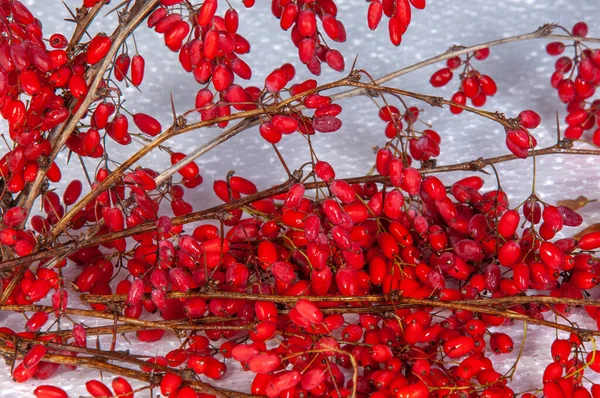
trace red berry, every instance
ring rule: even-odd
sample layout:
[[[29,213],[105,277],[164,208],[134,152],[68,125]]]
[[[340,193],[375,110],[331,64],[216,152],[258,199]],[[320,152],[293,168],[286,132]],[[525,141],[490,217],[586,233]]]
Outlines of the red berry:
[[[34,391],[34,395],[38,398],[68,398],[67,393],[63,390],[61,388],[49,385],[42,385],[37,387]]]
[[[374,0],[370,2],[367,15],[368,26],[370,30],[375,30],[379,24],[382,18],[383,14],[383,9],[381,1],[378,0]]]
[[[460,92],[456,92],[452,97],[452,100],[456,105],[450,105],[450,111],[454,114],[458,114],[462,112],[463,110],[460,106],[456,106],[458,105],[462,105],[462,106],[466,105],[466,101],[467,97],[466,96],[463,92],[459,91]]]
[[[564,52],[565,46],[562,42],[552,42],[546,45],[546,51],[549,55],[556,56],[561,54]]]
[[[587,36],[588,31],[588,27],[586,23],[584,22],[577,22],[573,27],[572,29],[573,35],[583,37]]]
[[[152,117],[146,114],[142,113],[138,113],[133,116],[134,122],[136,125],[142,132],[151,136],[156,136],[162,131],[162,127],[158,121]]]
[[[437,71],[431,76],[430,81],[431,85],[434,87],[441,87],[445,85],[452,79],[453,75],[452,71],[448,68],[444,68]]]
[[[90,65],[94,65],[103,59],[109,51],[112,44],[112,41],[110,37],[100,34],[98,34],[92,39],[88,45],[86,52],[86,60]]]
[[[586,234],[579,239],[578,243],[578,247],[584,250],[592,250],[596,249],[600,247],[600,232],[593,232]]]
[[[112,380],[112,387],[116,395],[123,398],[134,398],[133,390],[129,382],[125,379],[121,377],[117,377]]]
[[[284,70],[280,69],[276,69],[269,74],[265,80],[265,86],[269,92],[278,92],[282,90],[288,82],[287,76]]]
[[[522,111],[519,115],[519,119],[521,124],[524,128],[530,129],[534,129],[539,125],[541,121],[541,117],[535,112],[531,110],[524,110],[526,111]]]
[[[137,54],[131,59],[131,81],[133,85],[137,87],[142,83],[144,75],[145,65],[145,60],[141,55]]]
[[[86,383],[86,388],[88,392],[94,397],[109,397],[113,395],[109,388],[101,382],[96,380],[91,380]]]
[[[482,60],[486,59],[489,55],[490,53],[490,49],[488,48],[482,48],[484,49],[475,50],[473,54],[476,59],[478,60]]]
[[[497,91],[497,87],[495,81],[490,77],[486,75],[481,75],[479,78],[479,82],[482,92],[486,94],[488,96],[494,96]]]

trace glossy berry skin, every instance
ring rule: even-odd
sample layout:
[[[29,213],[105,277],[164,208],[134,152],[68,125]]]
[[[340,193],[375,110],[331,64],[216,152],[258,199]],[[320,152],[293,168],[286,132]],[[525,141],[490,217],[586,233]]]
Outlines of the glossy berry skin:
[[[494,352],[499,354],[508,353],[512,352],[514,345],[511,337],[504,333],[494,333],[490,338],[490,347]]]
[[[36,398],[66,398],[68,397],[67,393],[63,390],[61,388],[49,385],[41,385],[36,388],[33,392]]]
[[[131,62],[131,81],[134,86],[139,86],[142,82],[144,77],[145,71],[145,59],[141,55],[137,54],[132,57]]]
[[[134,396],[133,389],[129,382],[125,379],[121,377],[117,377],[112,380],[112,388],[116,395],[125,398],[133,398]]]
[[[119,81],[123,81],[128,73],[129,72],[129,68],[131,64],[131,59],[128,54],[125,53],[118,56],[115,61],[114,70],[115,78]]]
[[[109,37],[101,35],[96,35],[91,41],[88,46],[86,54],[86,60],[91,66],[99,62],[105,57],[109,50],[112,43],[112,41]]]
[[[445,68],[438,71],[433,74],[430,80],[431,85],[434,87],[441,87],[446,85],[452,79],[453,75],[452,71],[449,68]]]
[[[150,116],[146,114],[142,113],[136,113],[133,118],[136,125],[141,131],[151,136],[155,136],[159,134],[162,130],[162,128],[160,124],[157,120]]]
[[[90,394],[94,397],[102,397],[111,396],[112,394],[111,390],[104,384],[102,382],[94,380],[93,380],[86,382],[86,388],[89,394]]]
[[[464,336],[462,337],[458,337],[450,340],[445,343],[443,348],[446,355],[451,358],[456,358],[464,356],[469,353],[474,349],[474,340],[470,337]]]

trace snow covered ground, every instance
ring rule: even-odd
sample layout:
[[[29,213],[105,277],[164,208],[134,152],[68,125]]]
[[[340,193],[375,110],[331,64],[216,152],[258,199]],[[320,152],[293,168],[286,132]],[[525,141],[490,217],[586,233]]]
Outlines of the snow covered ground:
[[[348,42],[332,45],[346,55],[346,64],[351,66],[354,56],[358,55],[357,66],[377,77],[438,54],[455,44],[470,45],[530,31],[545,23],[557,22],[569,28],[577,21],[595,22],[599,4],[594,0],[577,1],[493,0],[463,1],[443,0],[431,1],[425,10],[413,13],[413,20],[400,48],[393,47],[389,42],[385,23],[375,33],[368,30],[365,17],[368,4],[357,0],[339,0],[339,17],[347,28]],[[564,108],[548,84],[555,60],[544,53],[545,41],[530,41],[493,48],[489,59],[478,64],[480,71],[493,77],[499,85],[499,93],[488,101],[484,109],[497,110],[515,117],[523,109],[532,109],[541,114],[543,123],[535,132],[541,147],[553,144],[556,136],[556,109],[564,119]],[[147,71],[141,93],[131,88],[125,89],[126,107],[131,112],[144,112],[159,118],[164,127],[171,121],[170,92],[179,114],[192,107],[198,84],[179,67],[176,54],[169,52],[159,35],[144,27],[136,35],[138,50],[146,59]],[[333,164],[339,177],[361,176],[369,170],[374,159],[372,147],[385,143],[384,126],[377,118],[373,104],[366,97],[343,101],[343,130],[332,134],[316,136],[313,142],[320,158]],[[285,172],[256,130],[252,128],[197,160],[206,181],[192,198],[198,208],[219,204],[212,192],[212,179],[222,179],[231,168],[264,188],[285,179]],[[448,164],[507,153],[503,130],[493,123],[472,115],[451,116],[447,110],[434,109],[409,100],[424,109],[423,117],[443,138],[443,150],[437,164]],[[252,83],[262,87],[265,75],[287,61],[297,65],[297,82],[312,76],[299,62],[288,33],[281,31],[265,0],[259,0],[252,10],[243,10],[239,0],[232,3],[240,6],[240,31],[253,45],[252,52],[243,58],[252,66],[254,73]],[[583,195],[592,198],[598,197],[600,172],[596,159],[584,157],[551,156],[538,158],[537,190],[541,198],[550,203]],[[516,392],[540,385],[543,369],[550,360],[549,345],[556,331],[529,326],[526,345],[513,385]],[[497,166],[503,188],[509,192],[511,203],[515,205],[527,197],[531,189],[532,163],[528,160],[511,162]],[[73,25],[62,20],[68,15],[59,0],[25,0],[27,4],[43,22],[47,34],[71,30]],[[450,97],[457,86],[456,80],[444,89],[434,89],[428,84],[429,76],[440,66],[432,66],[404,76],[388,85],[408,90]],[[62,372],[49,381],[66,389],[73,396],[86,395],[84,381],[101,377],[98,372],[80,369],[76,372]],[[279,148],[292,169],[300,166],[308,157],[308,150],[300,136],[285,137]],[[204,129],[183,135],[167,143],[172,149],[187,153],[219,133],[218,129]],[[26,397],[40,383],[34,381],[18,385],[9,381],[9,368],[0,364],[0,397]],[[154,345],[134,345],[136,352],[163,354],[179,344],[175,337]],[[165,153],[156,150],[141,163],[160,171],[171,164]],[[587,223],[600,222],[600,204],[596,201],[580,211]],[[228,387],[243,390],[248,383],[243,374],[235,374],[224,380]],[[115,20],[110,16],[95,23],[95,29],[110,32],[114,28]],[[5,326],[21,320],[21,315],[0,313],[0,325]],[[516,355],[504,355],[493,358],[507,370]],[[319,83],[339,78],[338,74],[325,67]],[[457,173],[441,176],[446,181],[454,181],[466,174]],[[63,167],[67,155],[60,155],[59,164],[67,176],[73,168]],[[580,317],[580,326],[595,327],[586,317]],[[591,24],[590,36],[600,36],[600,31]],[[125,340],[121,339],[118,349],[131,349]],[[119,160],[124,154],[113,149],[110,154]],[[495,179],[487,177],[486,187],[494,187]],[[75,7],[81,2],[70,0],[66,4]],[[515,352],[522,343],[516,338]],[[514,330],[522,330],[522,324],[517,323]]]

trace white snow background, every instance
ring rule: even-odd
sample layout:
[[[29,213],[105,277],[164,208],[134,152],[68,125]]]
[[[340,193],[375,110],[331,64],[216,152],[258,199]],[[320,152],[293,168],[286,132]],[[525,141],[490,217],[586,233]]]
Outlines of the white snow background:
[[[400,47],[396,48],[389,42],[385,17],[377,31],[371,33],[366,24],[367,1],[338,0],[339,10],[338,18],[344,22],[348,35],[347,43],[331,45],[345,55],[347,70],[358,54],[357,67],[365,69],[375,78],[443,52],[453,44],[470,45],[535,30],[541,24],[557,22],[568,28],[581,19],[590,24],[590,36],[600,36],[600,31],[595,25],[598,15],[598,2],[594,0],[560,1],[511,0],[506,1],[488,0],[468,1],[432,0],[423,11],[413,11],[413,19]],[[496,110],[515,117],[523,109],[533,109],[542,115],[542,125],[533,131],[541,147],[552,145],[556,138],[555,111],[564,119],[565,109],[548,83],[555,59],[545,54],[544,47],[547,41],[535,40],[492,48],[490,58],[482,62],[475,61],[475,67],[494,78],[498,84],[498,94],[489,99],[484,109]],[[192,108],[195,95],[199,87],[191,75],[182,70],[175,54],[165,48],[162,37],[143,25],[135,35],[139,51],[146,59],[146,77],[140,91],[122,86],[127,100],[125,105],[130,112],[144,112],[159,118],[164,128],[172,122],[170,98],[172,92],[178,115]],[[197,160],[206,182],[185,198],[199,209],[221,204],[212,192],[212,180],[224,178],[231,169],[256,183],[260,189],[285,181],[286,174],[271,149],[254,129],[246,131]],[[314,136],[313,143],[319,157],[332,163],[339,177],[363,176],[374,163],[373,146],[385,144],[384,125],[377,117],[377,110],[368,98],[361,97],[343,101],[343,129],[332,134]],[[448,164],[509,153],[504,144],[504,131],[496,124],[471,114],[451,115],[447,109],[434,109],[409,99],[408,103],[424,109],[422,117],[443,137],[442,152],[437,164]],[[240,33],[252,43],[252,52],[242,57],[253,68],[252,84],[262,87],[266,74],[287,61],[297,66],[296,82],[313,77],[299,61],[288,32],[283,32],[270,12],[270,0],[258,0],[254,8],[246,11],[239,0],[232,0],[240,14]],[[580,156],[555,156],[538,157],[537,191],[543,200],[550,203],[583,195],[597,199],[600,169],[595,158]],[[556,337],[555,330],[529,325],[525,350],[512,385],[516,393],[541,385],[541,373],[550,361],[549,346]],[[38,384],[51,384],[63,387],[72,397],[88,395],[83,384],[88,380],[102,378],[108,385],[113,376],[81,368],[74,372],[61,371],[48,381],[17,384],[10,381],[9,366],[0,365],[0,397],[29,397]],[[531,191],[532,160],[519,160],[497,165],[503,188],[508,192],[513,207],[525,199]],[[74,25],[63,20],[69,15],[59,0],[24,0],[43,24],[46,38],[55,32],[71,32]],[[387,85],[423,93],[450,97],[459,85],[457,77],[444,89],[434,89],[428,82],[430,75],[443,65],[434,65],[401,77]],[[304,140],[297,136],[286,136],[278,146],[291,169],[297,168],[309,158]],[[204,129],[191,132],[166,142],[172,149],[187,153],[218,134],[219,129]],[[178,345],[177,339],[172,336],[154,344],[128,343],[120,337],[117,349],[152,355],[163,355]],[[509,331],[515,340],[515,353],[491,357],[498,371],[510,369],[521,343],[522,323],[518,322]],[[58,163],[63,172],[63,179],[57,187],[60,194],[71,178],[81,178],[78,162],[66,166],[66,152],[59,156]],[[236,390],[247,391],[251,374],[233,371],[219,383]],[[155,150],[140,163],[162,171],[170,165],[168,155]],[[580,228],[599,221],[597,201],[580,210],[585,222]],[[113,15],[95,21],[91,31],[111,32],[116,25]],[[0,326],[22,325],[24,321],[21,314],[0,313]],[[115,160],[123,159],[135,146],[117,149],[113,146],[108,150]],[[325,67],[323,74],[316,79],[322,84],[342,76]],[[444,182],[451,182],[468,175],[463,172],[441,175]],[[582,327],[595,328],[595,324],[586,316],[574,317]],[[495,179],[487,176],[485,189],[495,189]],[[72,9],[80,5],[80,1],[67,0]],[[577,230],[569,228],[562,237],[574,234]],[[233,361],[227,361],[229,368],[238,369]],[[221,1],[219,13],[224,11],[225,2]],[[592,370],[586,370],[586,376],[593,377]],[[136,396],[150,396],[147,391]],[[116,0],[108,7],[120,3]]]

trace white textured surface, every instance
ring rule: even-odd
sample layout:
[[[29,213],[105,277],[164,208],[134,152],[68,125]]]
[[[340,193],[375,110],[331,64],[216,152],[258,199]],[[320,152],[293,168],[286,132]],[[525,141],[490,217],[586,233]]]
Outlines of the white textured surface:
[[[444,0],[432,1],[424,11],[414,13],[411,25],[399,49],[389,44],[385,23],[374,33],[367,30],[365,17],[367,5],[363,0],[339,1],[339,18],[346,24],[348,43],[333,45],[345,54],[347,66],[358,53],[357,67],[365,69],[374,76],[379,76],[442,52],[453,44],[468,45],[530,31],[545,23],[558,22],[569,28],[577,21],[597,16],[597,2],[593,0],[543,2],[531,0],[500,1],[495,0],[461,1]],[[554,60],[545,54],[543,41],[532,41],[493,48],[491,58],[479,64],[481,71],[493,77],[499,84],[499,93],[489,100],[484,109],[498,110],[512,116],[524,109],[532,109],[542,114],[543,124],[534,132],[541,147],[554,143],[556,127],[555,111],[559,110],[562,120],[565,111],[548,83]],[[144,27],[136,35],[139,51],[145,56],[148,68],[142,90],[126,89],[127,109],[133,113],[141,111],[157,116],[165,127],[171,119],[169,93],[173,93],[178,114],[191,108],[198,87],[193,78],[179,67],[176,54],[170,53],[163,44],[162,37]],[[356,98],[344,102],[343,129],[333,134],[316,136],[313,142],[319,157],[332,163],[338,175],[344,177],[361,175],[368,171],[373,161],[372,146],[384,144],[383,123],[376,118],[376,109],[368,99]],[[235,169],[238,174],[250,178],[261,188],[283,181],[285,173],[255,129],[247,131],[199,159],[198,163],[206,182],[195,192],[193,199],[197,208],[219,204],[211,189],[213,179],[224,177],[228,170]],[[424,118],[442,136],[443,145],[438,164],[447,164],[506,153],[503,131],[492,123],[471,115],[451,116],[447,110],[429,109],[425,106]],[[271,16],[267,0],[259,0],[253,10],[240,10],[240,31],[253,45],[252,53],[243,58],[252,66],[254,73],[253,83],[260,86],[268,72],[286,62],[299,63],[288,33],[280,31],[277,21]],[[591,198],[597,197],[600,172],[596,158],[552,156],[538,159],[538,194],[549,203],[583,194]],[[513,385],[516,392],[540,385],[542,371],[550,360],[549,344],[555,337],[555,331],[530,325],[526,345]],[[530,160],[512,162],[498,166],[503,188],[509,192],[512,206],[523,200],[529,195],[532,168]],[[27,4],[44,23],[46,36],[73,27],[62,20],[68,15],[58,0],[27,0]],[[404,89],[449,97],[457,86],[456,80],[445,89],[433,89],[428,83],[429,75],[438,68],[433,65],[389,84]],[[98,372],[80,369],[76,372],[60,372],[49,383],[62,386],[74,397],[87,394],[83,385],[86,380],[99,378]],[[308,152],[303,138],[285,137],[279,147],[292,169],[306,161]],[[168,143],[173,149],[187,152],[218,134],[217,128],[191,132]],[[1,366],[0,397],[30,396],[38,381],[17,385],[9,381],[8,367]],[[121,337],[118,348],[146,354],[164,354],[179,343],[172,337],[158,344],[129,346]],[[168,156],[157,150],[142,162],[158,170],[169,166]],[[580,212],[588,223],[599,222],[600,203],[592,203]],[[237,372],[226,378],[227,387],[247,391],[247,379]],[[0,313],[0,326],[22,324],[22,316]],[[509,368],[515,356],[494,356],[498,371]],[[97,30],[111,31],[115,21],[109,17],[96,23]],[[322,83],[340,76],[324,67],[324,74],[317,80]],[[311,77],[304,67],[299,66],[296,81]],[[578,317],[579,326],[596,327],[587,317]],[[521,336],[522,325],[518,323],[510,332],[514,336]],[[451,181],[465,174],[442,176],[445,181]],[[494,179],[486,178],[487,188],[494,188]],[[590,35],[599,36],[600,32],[592,26]],[[110,155],[117,159],[122,155],[113,150]],[[520,344],[519,337],[515,339],[515,352]],[[74,7],[80,3],[70,0],[68,4]],[[102,346],[107,347],[107,340],[101,340]],[[65,155],[59,164],[64,167]]]

